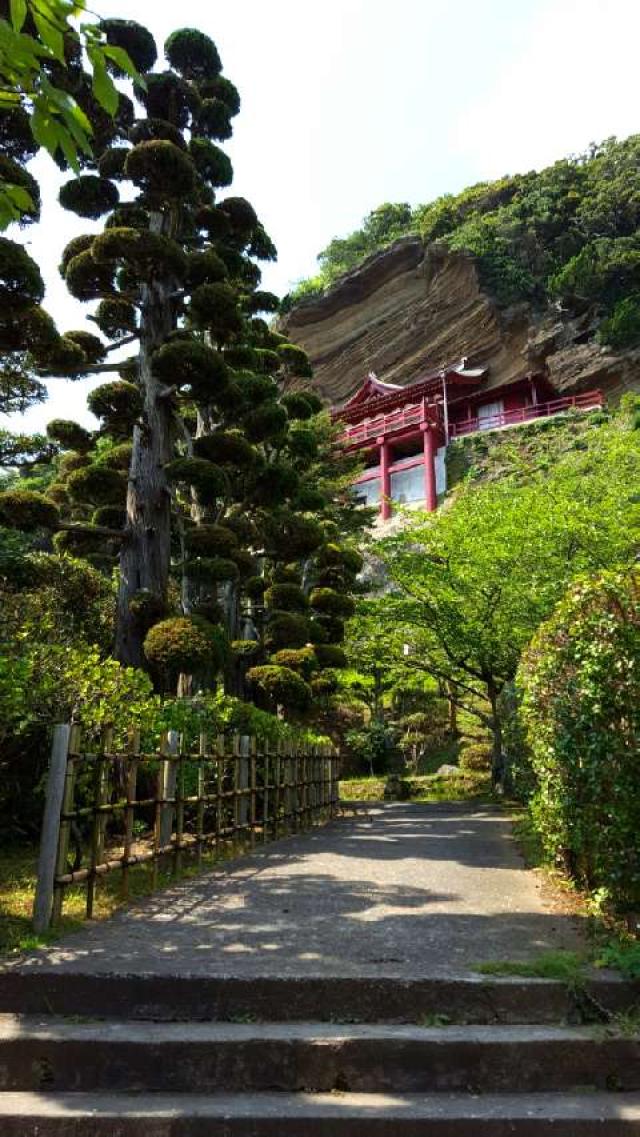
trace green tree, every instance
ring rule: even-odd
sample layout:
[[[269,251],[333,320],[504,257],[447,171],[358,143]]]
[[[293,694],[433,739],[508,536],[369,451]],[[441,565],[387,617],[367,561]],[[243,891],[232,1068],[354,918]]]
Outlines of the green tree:
[[[537,472],[524,482],[516,475],[478,486],[466,483],[446,509],[422,519],[409,519],[405,529],[376,546],[391,585],[368,612],[375,635],[383,625],[389,630],[389,648],[399,660],[402,641],[411,645],[406,667],[422,670],[444,681],[459,706],[471,712],[492,731],[494,779],[502,778],[502,716],[499,697],[505,685],[514,678],[521,655],[539,624],[549,615],[575,576],[629,563],[637,553],[639,528],[637,492],[640,476],[640,436],[624,417],[595,432],[586,450],[569,454],[548,472]]]

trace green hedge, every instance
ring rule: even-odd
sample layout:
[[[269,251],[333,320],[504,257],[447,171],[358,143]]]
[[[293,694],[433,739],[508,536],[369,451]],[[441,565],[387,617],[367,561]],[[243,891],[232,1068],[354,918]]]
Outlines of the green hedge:
[[[532,816],[547,853],[564,866],[578,882],[622,910],[636,908],[640,902],[640,756],[637,745],[640,732],[640,570],[608,572],[595,579],[578,582],[546,623],[541,626],[521,664],[518,680],[522,693],[521,713],[527,733],[537,787],[531,802]]]

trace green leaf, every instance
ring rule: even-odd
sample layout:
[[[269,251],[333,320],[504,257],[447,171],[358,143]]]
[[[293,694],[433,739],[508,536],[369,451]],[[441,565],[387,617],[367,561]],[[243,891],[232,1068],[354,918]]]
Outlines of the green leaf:
[[[4,90],[0,90],[0,108],[14,106],[20,102],[20,97],[18,93]]]
[[[42,40],[53,56],[61,63],[65,64],[64,49],[64,41],[62,32],[48,19],[44,16],[34,7],[32,13],[37,29]]]
[[[26,0],[10,0],[10,8],[11,22],[15,31],[20,32],[24,24],[27,13],[27,7]]]
[[[135,67],[128,54],[124,49],[116,46],[106,44],[101,47],[102,54],[113,61],[116,65],[133,79],[142,83],[142,78]]]
[[[58,134],[55,123],[51,116],[47,114],[37,105],[31,119],[31,128],[34,139],[49,152],[50,156],[54,156],[58,146]]]
[[[113,115],[117,112],[119,97],[118,92],[101,59],[95,56],[93,60],[93,77],[92,88],[94,96],[98,102],[108,114]]]

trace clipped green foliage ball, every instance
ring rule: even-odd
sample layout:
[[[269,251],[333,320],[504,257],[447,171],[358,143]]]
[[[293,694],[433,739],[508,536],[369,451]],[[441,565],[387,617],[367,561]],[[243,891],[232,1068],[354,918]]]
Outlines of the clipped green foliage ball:
[[[204,99],[195,119],[194,131],[199,136],[219,141],[224,141],[230,138],[232,134],[231,119],[229,109],[225,102],[218,98]]]
[[[178,339],[165,343],[153,356],[153,369],[156,376],[168,384],[177,384],[182,388],[189,388],[194,397],[200,401],[215,400],[216,395],[223,391],[227,384],[227,366],[221,354],[195,338],[189,341]]]
[[[166,201],[179,200],[187,197],[194,192],[196,178],[195,167],[186,153],[168,140],[154,140],[140,143],[128,152],[124,168],[125,175],[140,188],[149,204],[161,204]]]
[[[124,509],[117,506],[108,505],[98,507],[93,513],[91,520],[92,525],[105,527],[116,530],[120,530],[124,528],[126,523],[126,513]]]
[[[254,576],[247,579],[244,583],[243,588],[246,595],[249,599],[256,601],[261,601],[267,587],[267,581],[262,577],[258,576]]]
[[[315,671],[317,670],[318,662],[314,648],[310,646],[296,649],[287,648],[282,649],[274,654],[271,658],[270,662],[279,666],[287,667],[302,674],[307,678]]]
[[[115,146],[105,151],[100,157],[98,161],[98,169],[100,177],[108,179],[119,179],[124,177],[125,163],[129,152],[128,148]]]
[[[97,464],[106,466],[110,468],[122,471],[126,473],[130,470],[133,448],[132,443],[128,442],[123,442],[110,448],[109,450],[101,452],[100,456],[96,460]]]
[[[252,442],[257,443],[278,437],[286,431],[288,420],[286,410],[279,403],[271,402],[258,407],[247,415],[244,421],[244,425],[247,437]]]
[[[297,473],[290,465],[283,461],[273,462],[261,469],[252,481],[251,494],[254,503],[265,508],[281,506],[295,495],[299,481],[299,477]]]
[[[176,126],[166,120],[152,117],[137,121],[129,132],[129,139],[134,146],[144,142],[160,140],[171,142],[180,149],[186,150],[187,146],[182,133]]]
[[[240,574],[235,561],[224,557],[197,557],[193,556],[186,564],[186,573],[190,579],[206,584],[213,584],[236,580]]]
[[[148,589],[141,589],[134,593],[129,602],[129,609],[138,624],[143,627],[149,628],[161,621],[166,615],[166,604],[163,598]]]
[[[247,679],[264,693],[273,704],[280,705],[288,710],[302,712],[306,711],[310,706],[312,699],[311,687],[292,669],[271,664],[252,668],[247,673]]]
[[[277,349],[280,359],[289,374],[295,377],[306,378],[312,377],[313,371],[307,355],[305,351],[297,346],[292,344],[282,344]]]
[[[91,250],[95,238],[95,234],[84,234],[73,238],[65,247],[62,253],[60,267],[60,272],[64,276],[68,265],[75,257],[83,253]]]
[[[337,616],[329,615],[317,615],[314,620],[315,627],[322,630],[323,637],[320,642],[327,643],[343,643],[345,636],[345,622]]]
[[[119,193],[117,188],[109,179],[93,175],[81,175],[64,184],[59,191],[59,201],[63,208],[86,218],[97,219],[117,206],[119,199]]]
[[[311,555],[322,543],[324,538],[321,525],[314,518],[310,518],[282,509],[265,518],[265,538],[270,552],[278,558],[297,559]]]
[[[69,341],[79,347],[87,361],[92,364],[101,362],[105,359],[106,353],[106,346],[99,337],[83,329],[66,331],[62,338]]]
[[[48,437],[59,443],[65,449],[71,449],[82,453],[88,451],[92,445],[92,434],[79,424],[70,420],[55,419],[48,423],[46,430]]]
[[[299,585],[294,583],[277,583],[271,585],[264,594],[265,603],[269,608],[292,612],[306,612],[308,608],[308,600]]]
[[[165,279],[175,277],[182,280],[186,272],[186,260],[185,255],[179,245],[169,237],[129,227],[117,227],[107,230],[95,239],[92,251],[95,260],[107,262],[122,262],[134,272],[136,278],[139,273],[145,278]]]
[[[197,210],[195,214],[195,223],[199,230],[204,231],[211,240],[222,240],[228,237],[231,232],[231,228],[230,221],[226,214],[218,207],[214,205],[204,205]]]
[[[185,536],[185,545],[191,555],[205,557],[233,557],[238,545],[238,540],[233,532],[222,525],[207,524],[197,526],[189,530]]]
[[[242,327],[242,319],[239,312],[235,290],[229,285],[223,282],[202,284],[192,290],[189,312],[191,320],[196,327],[210,330],[216,338],[226,338],[241,331]]]
[[[199,85],[200,93],[204,99],[219,99],[224,102],[231,116],[235,116],[239,113],[241,105],[240,95],[236,87],[230,80],[223,76],[219,76],[213,80],[209,79]]]
[[[224,657],[223,642],[220,630],[202,618],[203,617],[175,617],[160,621],[151,628],[145,638],[143,648],[146,658],[167,677],[175,677],[181,673],[191,674],[204,672],[217,671],[222,665]]]
[[[251,467],[255,461],[255,452],[253,448],[241,432],[236,430],[224,431],[219,430],[209,435],[204,435],[194,440],[194,452],[195,456],[220,465],[230,465],[242,468]]]
[[[347,618],[353,615],[355,610],[355,603],[352,597],[330,588],[314,588],[310,595],[310,605],[318,612],[332,616]]]
[[[53,536],[53,544],[57,553],[61,555],[66,554],[76,557],[84,558],[92,554],[105,554],[105,542],[103,536],[92,533],[86,529],[60,531]],[[113,557],[110,562],[113,563]]]
[[[296,392],[292,392],[283,395],[281,402],[287,411],[288,415],[291,420],[307,420],[312,417],[312,410],[311,405],[306,395]]]
[[[186,283],[188,288],[192,289],[204,284],[217,283],[224,280],[227,275],[226,264],[214,250],[210,249],[205,251],[192,253],[187,258],[187,276]]]
[[[87,403],[90,411],[100,419],[111,433],[118,434],[129,431],[142,412],[143,404],[142,396],[137,386],[124,380],[119,380],[104,384],[90,392],[87,398]]]
[[[260,649],[259,641],[251,640],[235,640],[231,642],[231,650],[234,656],[240,659],[249,659],[254,657],[259,653]]]
[[[248,311],[254,314],[261,312],[272,313],[274,314],[278,312],[280,307],[280,300],[275,294],[264,291],[256,291],[249,296],[247,303],[247,307]]]
[[[300,486],[292,501],[293,508],[300,511],[313,513],[322,511],[327,506],[327,500],[323,494],[315,488],[308,486]]]
[[[118,47],[126,51],[137,70],[143,74],[151,70],[157,59],[157,49],[152,35],[146,28],[134,21],[112,18],[100,20],[100,28],[105,34],[108,43],[113,46]]]
[[[189,125],[192,113],[196,113],[201,101],[197,92],[187,81],[169,71],[146,76],[146,88],[135,91],[151,118],[160,119],[170,122],[175,128],[184,129]]]
[[[201,499],[209,501],[225,495],[228,489],[227,480],[223,472],[212,463],[204,459],[183,457],[175,459],[166,465],[165,469],[168,479],[172,482],[182,483],[193,487]]]
[[[0,524],[10,529],[15,529],[30,532],[41,528],[56,529],[59,522],[59,512],[55,503],[43,495],[32,491],[14,489],[0,493]]]
[[[218,76],[223,68],[215,43],[202,32],[193,28],[184,28],[175,31],[166,39],[164,47],[165,55],[172,68],[188,80],[212,79]]]
[[[258,224],[258,218],[252,205],[246,198],[232,196],[225,198],[219,203],[220,207],[229,218],[234,233],[248,237],[254,231]]]
[[[115,274],[113,264],[98,261],[92,254],[93,241],[92,247],[70,259],[67,264],[64,274],[65,281],[69,292],[75,298],[82,301],[86,301],[102,297],[104,293],[113,291]]]
[[[233,168],[229,157],[218,147],[207,139],[192,137],[189,144],[189,152],[199,174],[215,188],[221,188],[230,185],[233,179]]]
[[[21,245],[0,236],[0,306],[15,310],[37,304],[44,298],[44,282],[38,266]]]
[[[81,503],[88,502],[97,505],[112,505],[123,506],[126,498],[127,478],[122,472],[110,469],[102,465],[93,464],[72,473],[67,480],[67,484],[70,496],[73,500]]]
[[[329,670],[322,673],[311,678],[310,684],[312,692],[314,698],[319,699],[328,697],[336,693],[339,687],[339,680],[337,676]]]
[[[65,477],[70,473],[76,470],[84,468],[91,464],[91,458],[85,453],[70,451],[60,457],[58,464],[58,472],[61,477]]]
[[[315,650],[318,662],[322,668],[341,669],[347,667],[347,657],[343,648],[336,644],[325,643],[327,644],[317,644]]]
[[[309,621],[302,615],[297,613],[282,611],[271,611],[265,633],[265,644],[271,652],[285,647],[300,648],[309,642]]]

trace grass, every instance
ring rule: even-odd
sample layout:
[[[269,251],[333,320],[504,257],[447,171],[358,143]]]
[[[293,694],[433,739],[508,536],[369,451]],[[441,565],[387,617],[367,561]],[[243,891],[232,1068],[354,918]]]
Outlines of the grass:
[[[491,800],[491,791],[490,780],[487,774],[461,770],[460,774],[445,776],[434,774],[418,776],[409,776],[401,779],[409,785],[409,800],[420,802]],[[340,784],[340,796],[343,800],[378,801],[384,800],[385,777],[366,777],[362,778],[344,779]]]
[[[62,918],[55,929],[41,936],[35,936],[32,926],[32,909],[36,885],[37,847],[24,847],[17,850],[0,849],[0,958],[10,958],[25,952],[46,946],[70,931],[78,930],[85,922],[86,890],[80,885],[66,889]],[[134,865],[129,870],[129,897],[126,901],[121,895],[121,873],[115,872],[98,880],[94,901],[94,920],[101,920],[109,917],[116,911],[175,884],[178,880],[192,877],[201,872],[194,859],[190,864],[186,857],[186,865],[177,876],[167,867],[159,866],[157,890],[153,888],[153,870],[151,864]],[[202,858],[202,869],[209,869],[245,852],[249,846],[239,846],[220,853],[204,851]]]
[[[483,974],[498,977],[522,977],[562,981],[569,986],[574,987],[584,983],[589,959],[586,953],[580,953],[559,950],[546,952],[534,959],[527,961],[504,960],[481,963],[474,969]]]

